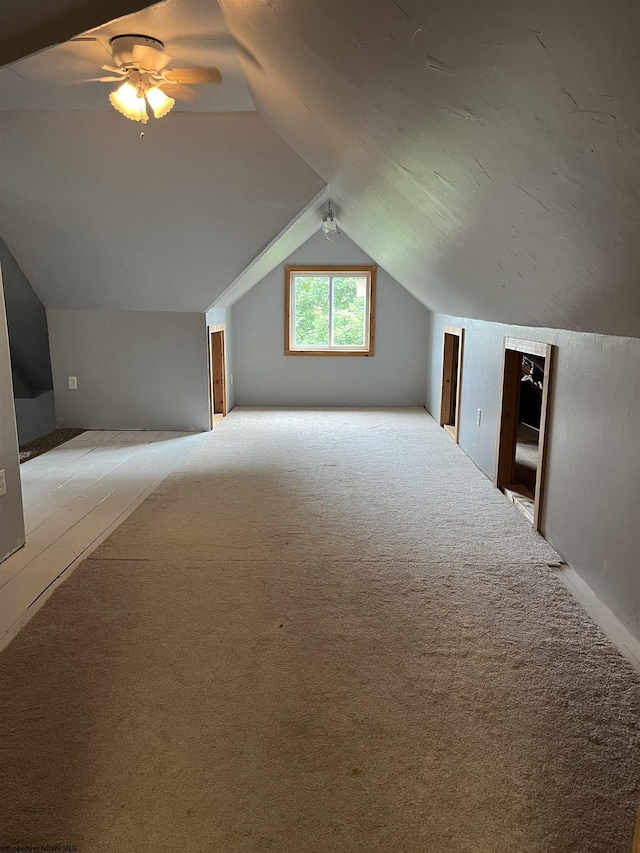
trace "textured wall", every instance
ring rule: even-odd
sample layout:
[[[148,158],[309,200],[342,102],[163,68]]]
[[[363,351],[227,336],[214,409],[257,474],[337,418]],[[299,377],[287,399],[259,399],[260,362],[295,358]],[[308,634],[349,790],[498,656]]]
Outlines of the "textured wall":
[[[372,0],[270,0],[266,2],[220,0],[228,25],[245,48],[241,60],[258,111],[329,185],[342,224],[357,243],[432,310],[495,321],[624,335],[640,335],[640,292],[638,288],[640,197],[640,54],[638,44],[640,5],[636,0]]]
[[[204,314],[165,312],[115,312],[50,310],[48,315],[57,417],[60,426],[109,429],[205,430],[209,428],[208,400],[207,348]],[[78,391],[68,389],[68,375],[77,377]]]
[[[465,327],[460,430],[460,446],[487,476],[494,477],[500,394],[502,349],[504,335],[556,345],[547,456],[543,525],[544,535],[636,636],[640,636],[640,536],[638,526],[640,483],[640,340],[636,339],[495,324],[433,314],[430,337],[432,350],[429,372],[427,408],[438,418],[441,385],[443,324]],[[481,425],[477,426],[477,408],[482,410]]]
[[[0,269],[0,468],[5,470],[7,493],[0,497],[0,561],[25,542],[17,439],[9,348],[3,292],[2,277]]]
[[[234,369],[236,400],[239,405],[364,406],[424,406],[427,355],[426,334],[428,311],[383,270],[378,269],[376,304],[376,335],[374,358],[290,357],[284,356],[284,267],[288,264],[372,264],[371,258],[346,237],[330,242],[319,232],[234,305]]]

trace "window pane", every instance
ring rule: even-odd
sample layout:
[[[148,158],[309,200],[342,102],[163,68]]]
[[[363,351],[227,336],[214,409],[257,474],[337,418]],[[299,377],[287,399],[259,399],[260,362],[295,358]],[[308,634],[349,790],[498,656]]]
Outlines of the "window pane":
[[[362,284],[363,280],[361,276],[342,276],[333,278],[333,346],[365,346],[366,289]]]
[[[308,347],[329,346],[330,341],[329,326],[330,304],[330,280],[328,276],[294,276],[295,304],[295,346],[300,347]]]

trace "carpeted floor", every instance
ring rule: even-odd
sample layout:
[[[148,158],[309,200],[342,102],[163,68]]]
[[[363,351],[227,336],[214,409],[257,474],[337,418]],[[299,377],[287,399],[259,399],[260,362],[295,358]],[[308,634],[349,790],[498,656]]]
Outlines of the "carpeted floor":
[[[0,807],[0,843],[77,844],[80,853],[174,853],[329,853],[630,853],[639,787],[640,679],[559,584],[546,565],[556,554],[422,410],[269,412],[236,409],[118,530],[65,582],[0,657],[3,780]]]
[[[20,464],[38,456],[85,432],[85,430],[80,428],[59,428],[30,442],[21,445],[19,450]]]

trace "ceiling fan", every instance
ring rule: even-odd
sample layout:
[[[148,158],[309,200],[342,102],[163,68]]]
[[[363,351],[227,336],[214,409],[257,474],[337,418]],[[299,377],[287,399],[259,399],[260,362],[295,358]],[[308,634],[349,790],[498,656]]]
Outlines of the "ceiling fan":
[[[109,99],[112,105],[127,118],[144,123],[150,119],[147,110],[148,105],[156,119],[163,117],[174,107],[176,101],[171,95],[193,101],[198,93],[189,87],[194,85],[222,83],[219,69],[214,67],[198,67],[170,68],[171,56],[164,52],[164,44],[159,40],[146,35],[132,34],[112,37],[109,44],[113,57],[113,65],[102,65],[103,70],[111,72],[113,76],[94,78],[85,82],[119,82],[123,84],[109,94]]]

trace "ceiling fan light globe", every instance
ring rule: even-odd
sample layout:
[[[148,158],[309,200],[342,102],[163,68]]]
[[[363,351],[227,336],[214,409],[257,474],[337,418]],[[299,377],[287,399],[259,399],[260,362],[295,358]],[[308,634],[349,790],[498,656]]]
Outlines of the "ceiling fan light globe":
[[[108,96],[113,107],[126,117],[132,120],[146,123],[149,119],[146,109],[146,103],[144,98],[139,98],[135,87],[130,82],[126,82]]]
[[[175,104],[175,99],[168,97],[160,88],[154,87],[147,91],[146,95],[146,99],[152,109],[156,119],[161,118],[168,114]]]

